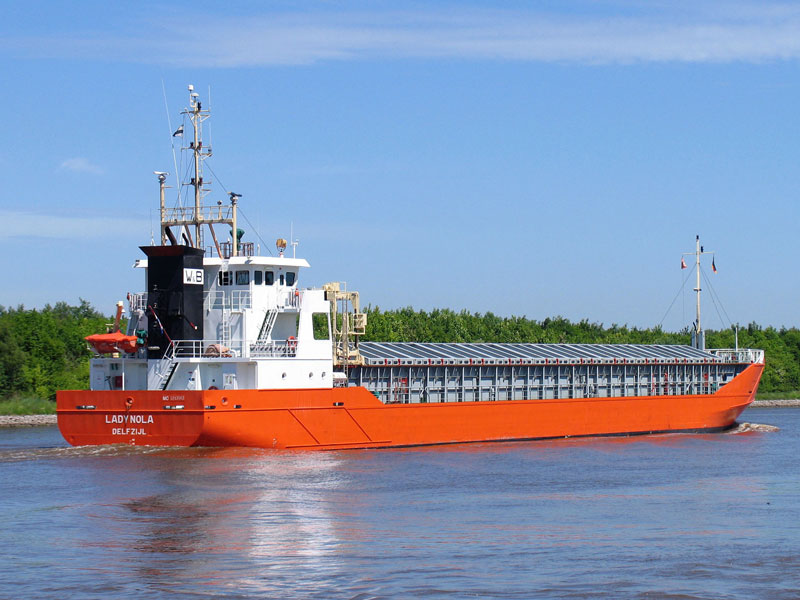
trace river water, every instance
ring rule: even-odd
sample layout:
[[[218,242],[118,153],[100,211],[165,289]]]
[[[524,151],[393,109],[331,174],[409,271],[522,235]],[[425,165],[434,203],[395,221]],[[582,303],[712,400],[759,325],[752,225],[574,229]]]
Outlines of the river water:
[[[800,598],[800,408],[750,408],[739,420],[779,425],[779,432],[564,440],[389,450],[307,453],[243,449],[194,449],[68,448],[55,427],[0,429],[0,598],[305,598],[366,600],[373,598]]]

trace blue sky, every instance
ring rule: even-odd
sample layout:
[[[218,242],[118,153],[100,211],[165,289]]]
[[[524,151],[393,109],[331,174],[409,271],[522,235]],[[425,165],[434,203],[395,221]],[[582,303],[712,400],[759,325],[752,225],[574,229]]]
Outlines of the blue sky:
[[[224,199],[226,190],[241,193],[247,240],[289,238],[290,223],[312,268],[301,283],[308,286],[341,279],[373,306],[459,309],[542,319],[549,316],[642,326],[657,325],[678,293],[663,326],[674,331],[693,321],[691,283],[682,288],[681,253],[693,250],[695,234],[716,254],[717,274],[710,280],[732,322],[798,326],[798,176],[800,129],[800,5],[764,2],[326,2],[138,3],[32,1],[4,6],[0,29],[0,108],[4,117],[0,165],[3,181],[0,203],[0,304],[35,306],[83,297],[107,313],[129,291],[143,290],[142,273],[129,268],[157,225],[157,170],[174,171],[163,85],[173,129],[187,103],[186,85],[192,83],[205,101],[211,93],[214,185],[210,200]],[[706,297],[703,323],[715,329],[729,324]]]

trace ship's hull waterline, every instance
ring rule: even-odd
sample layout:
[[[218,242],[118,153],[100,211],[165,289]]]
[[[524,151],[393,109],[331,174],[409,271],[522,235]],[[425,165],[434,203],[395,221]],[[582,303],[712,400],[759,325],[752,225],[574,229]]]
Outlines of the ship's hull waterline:
[[[58,393],[58,427],[71,445],[125,444],[148,446],[242,446],[287,449],[351,449],[592,436],[685,431],[713,431],[728,428],[753,400],[764,364],[753,364],[713,394],[448,403],[408,404],[383,404],[363,387],[306,390],[98,391],[64,391]]]

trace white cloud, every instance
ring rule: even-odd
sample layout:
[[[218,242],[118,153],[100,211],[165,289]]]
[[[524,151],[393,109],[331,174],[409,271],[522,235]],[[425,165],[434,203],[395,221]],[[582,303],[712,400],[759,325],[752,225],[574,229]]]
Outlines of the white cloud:
[[[782,3],[721,2],[712,3],[591,4],[565,4],[559,14],[536,11],[471,10],[452,5],[449,10],[378,12],[311,12],[233,17],[205,15],[191,28],[170,24],[175,21],[163,18],[140,28],[151,33],[146,37],[104,34],[29,38],[5,38],[0,46],[28,56],[96,58],[191,67],[200,66],[226,68],[388,58],[500,60],[579,63],[688,62],[755,62],[800,58],[800,6]]]
[[[101,167],[92,163],[88,159],[81,157],[75,157],[64,160],[59,166],[59,170],[63,170],[81,173],[86,173],[98,175],[104,172]]]
[[[103,216],[71,216],[0,210],[0,241],[23,237],[29,237],[92,242],[97,240],[120,239],[134,239],[140,237],[141,233],[148,230],[148,222],[144,219],[107,217]],[[125,232],[134,232],[131,236]]]

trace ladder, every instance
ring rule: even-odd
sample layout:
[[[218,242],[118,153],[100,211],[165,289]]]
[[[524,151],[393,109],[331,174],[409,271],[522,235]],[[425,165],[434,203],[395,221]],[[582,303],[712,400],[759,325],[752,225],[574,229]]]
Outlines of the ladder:
[[[278,313],[277,309],[270,309],[266,313],[257,338],[258,341],[264,341],[268,339],[275,324]]]
[[[221,343],[226,346],[230,346],[232,333],[231,330],[231,325],[232,309],[227,305],[225,305],[222,310],[221,335]]]
[[[160,388],[162,391],[166,389],[173,375],[177,368],[178,364],[175,360],[171,361],[167,371],[164,375]]]
[[[159,361],[152,373],[152,378],[148,373],[148,389],[156,389],[165,390],[170,381],[172,376],[177,368],[178,363],[175,359],[175,347],[171,341],[164,355]]]
[[[262,322],[258,336],[255,342],[251,347],[251,351],[260,352],[265,352],[271,348],[272,344],[269,340],[273,328],[277,319],[278,310],[273,308],[267,311]]]

